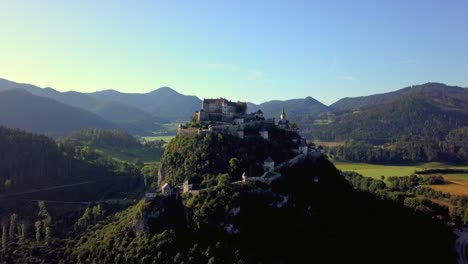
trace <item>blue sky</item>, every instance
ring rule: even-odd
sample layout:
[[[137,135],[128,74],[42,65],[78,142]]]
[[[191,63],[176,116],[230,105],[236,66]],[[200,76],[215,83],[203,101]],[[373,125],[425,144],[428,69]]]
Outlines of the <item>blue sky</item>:
[[[245,100],[257,103],[274,99],[285,99],[311,96],[327,104],[347,96],[358,96],[391,91],[411,85],[433,81],[468,87],[468,1],[457,0],[449,1],[416,0],[410,1],[273,1],[48,1],[0,0],[0,78],[52,87],[60,91],[73,90],[88,92],[107,89],[114,89],[125,92],[147,92],[162,86],[169,86],[182,93],[206,97],[225,97],[235,100]]]

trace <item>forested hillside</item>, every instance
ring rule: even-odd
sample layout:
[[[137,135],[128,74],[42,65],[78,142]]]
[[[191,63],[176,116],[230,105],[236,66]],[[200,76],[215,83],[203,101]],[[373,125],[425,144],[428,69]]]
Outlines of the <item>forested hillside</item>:
[[[83,155],[104,155],[110,158],[120,159],[129,162],[133,162],[138,160],[141,162],[145,162],[156,161],[160,159],[164,151],[163,147],[164,142],[160,141],[146,142],[144,144],[131,135],[120,130],[84,129],[68,135],[60,141],[61,145],[68,153],[74,152],[89,153]]]
[[[295,155],[291,150],[296,147],[292,140],[300,138],[295,132],[289,132],[279,129],[273,129],[269,131],[269,141],[263,139],[259,136],[255,137],[247,137],[243,139],[229,135],[215,134],[208,134],[200,139],[197,135],[178,136],[171,141],[166,148],[163,156],[161,160],[161,166],[165,168],[168,182],[172,184],[179,184],[187,179],[196,178],[208,173],[214,175],[231,170],[239,181],[243,172],[254,175],[262,173],[261,164],[269,155],[277,162],[291,158]]]
[[[116,192],[122,194],[128,191],[136,191],[144,181],[138,170],[132,165],[117,162],[97,156],[90,152],[74,151],[68,152],[63,146],[59,146],[51,139],[46,136],[28,133],[19,130],[0,127],[0,192],[5,195],[34,189],[86,182],[94,182],[93,190],[99,189],[101,193],[92,193],[88,196],[98,200],[108,192]],[[67,193],[55,193],[55,199],[69,199]],[[105,187],[106,192],[100,187]],[[76,199],[81,197],[73,197]]]
[[[355,111],[349,112],[335,116],[331,122],[313,125],[306,130],[315,140],[345,142],[340,147],[330,149],[330,154],[339,159],[367,162],[389,163],[435,161],[444,161],[462,163],[468,162],[466,146],[468,141],[464,127],[468,126],[468,89],[455,87],[448,87],[437,84],[428,84],[404,90],[411,91],[410,95],[395,99],[393,95],[387,99],[391,98],[391,102],[376,106],[367,106]]]
[[[422,97],[427,99],[436,105],[449,107],[452,106],[457,107],[457,101],[467,103],[468,101],[468,89],[455,86],[450,86],[440,83],[426,83],[426,84],[411,86],[393,92],[350,98],[343,98],[329,106],[335,109],[347,111],[371,107],[390,103],[404,97]]]

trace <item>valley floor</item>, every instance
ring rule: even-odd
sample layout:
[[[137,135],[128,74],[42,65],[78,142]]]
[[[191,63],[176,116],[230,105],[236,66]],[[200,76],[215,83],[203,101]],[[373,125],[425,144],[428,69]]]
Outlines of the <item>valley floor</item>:
[[[345,171],[351,171],[356,172],[366,177],[370,177],[376,179],[381,179],[382,176],[387,177],[395,176],[399,177],[404,176],[408,176],[415,173],[416,170],[435,169],[463,169],[468,170],[468,166],[459,166],[447,163],[437,162],[415,164],[403,165],[384,165],[363,163],[359,163],[339,161],[334,161],[335,166],[340,170]],[[442,174],[447,183],[443,185],[431,185],[427,187],[437,190],[455,195],[468,195],[468,174],[459,173],[455,174]]]

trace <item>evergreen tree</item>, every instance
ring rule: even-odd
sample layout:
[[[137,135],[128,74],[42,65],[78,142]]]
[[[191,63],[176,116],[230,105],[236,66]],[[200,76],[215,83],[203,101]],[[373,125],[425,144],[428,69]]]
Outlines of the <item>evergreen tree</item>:
[[[36,233],[35,237],[37,242],[39,242],[41,240],[41,236],[42,230],[41,231],[42,226],[42,222],[40,221],[36,221],[35,223]]]
[[[17,214],[11,214],[10,217],[9,233],[9,237],[10,241],[13,241],[15,238],[15,234],[17,223]]]
[[[7,250],[7,230],[6,223],[3,222],[2,225],[2,248],[3,254],[5,254]]]

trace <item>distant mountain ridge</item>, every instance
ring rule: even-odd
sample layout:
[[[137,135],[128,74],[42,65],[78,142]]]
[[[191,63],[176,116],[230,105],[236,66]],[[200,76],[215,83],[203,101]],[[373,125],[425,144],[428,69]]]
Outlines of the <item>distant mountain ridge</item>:
[[[183,95],[168,87],[163,87],[148,93],[123,93],[113,90],[107,90],[85,94],[97,100],[109,100],[117,102],[141,109],[155,116],[162,117],[174,121],[185,121],[198,110],[201,108],[201,100],[195,96],[189,96]]]
[[[467,103],[468,93],[468,89],[456,86],[450,86],[440,83],[425,83],[427,84],[416,85],[404,88],[396,91],[380,94],[341,99],[329,106],[335,109],[349,111],[390,103],[403,97],[423,97],[430,100],[434,104],[440,106],[448,106],[453,103],[456,108],[458,105]],[[460,99],[465,101],[461,102],[460,103]]]
[[[265,116],[270,118],[273,117],[278,118],[284,106],[287,117],[292,120],[300,120],[304,118],[304,116],[314,116],[321,113],[331,111],[331,108],[325,105],[312,97],[309,96],[305,98],[285,100],[274,100],[265,102],[258,105],[250,103],[248,103],[248,111],[255,111],[259,109],[263,112]]]
[[[97,115],[92,113],[57,101],[49,98],[33,95],[28,91],[20,89],[14,89],[0,92],[0,124],[13,128],[17,128],[28,131],[45,134],[52,136],[62,136],[76,130],[84,128],[117,128],[117,126]]]
[[[152,119],[155,117],[161,119],[165,119],[171,122],[184,121],[188,119],[195,111],[200,108],[201,100],[194,96],[186,96],[179,93],[168,87],[164,87],[145,94],[128,93],[123,93],[113,90],[108,90],[91,93],[82,93],[73,91],[63,92],[59,92],[50,87],[42,88],[29,84],[16,83],[5,79],[0,79],[0,92],[12,89],[23,89],[34,95],[50,98],[68,105],[80,108],[94,113],[111,122],[124,122],[126,123]]]
[[[371,135],[364,128],[381,128],[388,116],[387,110],[395,108],[402,108],[398,105],[406,98],[417,99],[417,105],[405,104],[405,111],[410,112],[426,113],[429,108],[434,109],[436,115],[445,115],[447,120],[452,117],[464,124],[464,115],[468,115],[468,89],[456,86],[450,86],[440,83],[428,83],[404,88],[393,92],[350,98],[343,98],[328,107],[310,96],[305,98],[285,100],[273,100],[259,104],[247,103],[249,113],[261,109],[267,118],[278,117],[284,106],[288,119],[297,123],[304,132],[311,130],[317,119],[321,122],[328,123],[326,130],[322,127],[317,127],[320,131],[327,131],[331,133],[327,138],[347,138],[354,136]],[[51,88],[40,88],[33,85],[16,83],[0,78],[0,92],[15,89],[25,90],[36,96],[48,98],[69,106],[80,108],[85,112],[93,113],[91,120],[96,120],[96,115],[100,117],[107,125],[100,124],[98,128],[120,127],[133,134],[141,135],[163,130],[161,123],[178,122],[183,122],[189,119],[201,106],[201,100],[195,96],[185,96],[168,87],[163,87],[148,93],[124,93],[113,90],[106,90],[92,93],[68,92],[59,92]],[[351,132],[352,126],[357,126],[360,122],[366,122],[365,126]],[[381,120],[380,123],[364,121],[366,118]],[[419,117],[431,118],[431,115],[424,114]],[[402,111],[402,119],[405,119],[406,112]],[[10,105],[12,111],[19,106]],[[365,113],[358,116],[352,113]],[[396,133],[404,133],[399,131],[390,130]],[[399,122],[392,116],[393,122]],[[419,111],[416,107],[425,108]],[[335,136],[340,131],[340,137]],[[442,118],[441,124],[445,124]]]

